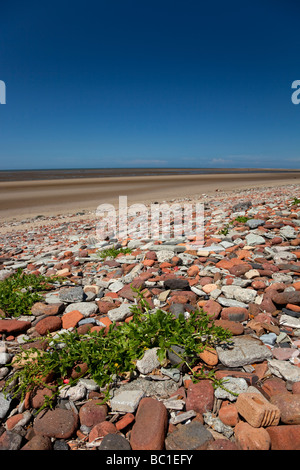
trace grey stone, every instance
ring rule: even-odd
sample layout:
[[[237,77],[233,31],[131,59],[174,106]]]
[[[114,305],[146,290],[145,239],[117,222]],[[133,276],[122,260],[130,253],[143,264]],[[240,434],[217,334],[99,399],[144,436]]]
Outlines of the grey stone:
[[[248,387],[246,380],[242,378],[231,377],[227,377],[223,379],[222,387],[217,387],[215,391],[215,397],[218,399],[223,399],[231,401],[236,401],[237,397],[239,394],[247,391]]]
[[[157,398],[169,396],[178,390],[178,384],[173,380],[167,379],[169,380],[161,380],[159,381],[151,380],[147,377],[140,377],[128,383],[122,385],[122,390],[143,390],[145,397],[159,397]]]
[[[261,219],[251,219],[246,222],[246,225],[248,225],[250,229],[254,229],[260,226],[265,224],[265,220]]]
[[[247,303],[254,302],[255,299],[257,295],[257,292],[253,289],[243,288],[239,286],[229,285],[227,286],[223,286],[221,290],[225,297],[230,299],[234,299],[240,302]]]
[[[121,306],[110,310],[107,315],[112,322],[116,321],[122,321],[126,319],[128,317],[132,315],[130,308],[131,305],[126,303],[123,303]]]
[[[71,303],[77,302],[81,302],[84,300],[85,296],[83,289],[81,286],[75,286],[77,287],[64,288],[59,291],[59,299],[64,302]]]
[[[175,252],[170,250],[163,250],[161,251],[157,251],[157,259],[159,263],[165,262],[169,262],[173,257],[174,255],[175,257]]]
[[[246,235],[246,242],[249,246],[265,244],[266,241],[265,240],[262,236],[253,234],[254,233],[249,233],[251,234]]]
[[[233,206],[232,211],[235,212],[248,210],[251,206],[252,208],[252,202],[250,201],[245,201],[243,202],[237,203],[237,204]]]
[[[116,281],[112,283],[111,283],[108,288],[111,292],[115,292],[115,293],[121,290],[124,286],[124,284],[120,281]]]
[[[296,318],[290,315],[281,315],[280,319],[279,321],[280,325],[288,326],[294,328],[300,328],[300,318]]]
[[[234,337],[228,345],[217,346],[216,348],[220,362],[224,365],[228,367],[238,367],[250,364],[257,362],[261,362],[272,357],[272,353],[267,346],[266,346],[258,339],[248,335],[238,337]]]
[[[3,353],[0,353],[0,365],[4,365],[10,362],[13,356],[14,355],[5,352],[1,352]]]
[[[2,436],[1,442],[0,446],[0,450],[11,450],[11,451],[20,449],[22,444],[23,438],[20,434],[13,432],[9,431],[5,431],[3,435]],[[3,436],[4,435],[5,435],[5,439],[3,439]]]
[[[193,410],[188,410],[190,411],[182,412],[182,413],[175,416],[170,419],[170,423],[175,425],[179,423],[181,423],[190,419],[196,416],[198,414]]]
[[[222,434],[229,439],[232,435],[233,435],[234,431],[232,427],[224,424],[221,420],[221,419],[215,416],[210,412],[207,412],[203,414],[204,422],[212,428],[213,430]]]
[[[271,345],[271,346],[275,344],[277,337],[278,336],[274,333],[270,332],[271,333],[263,334],[264,335],[260,336],[260,340],[265,344]]]
[[[287,239],[292,239],[296,238],[297,234],[294,228],[288,225],[287,225],[279,229],[280,236],[282,236]]]
[[[127,390],[119,392],[110,399],[110,404],[112,411],[130,412],[134,413],[137,408],[140,401],[144,396],[144,392],[140,390],[136,390],[126,391]]]
[[[177,367],[179,371],[183,371],[186,369],[186,365],[183,362],[181,358],[185,353],[185,349],[182,347],[175,345],[171,345],[172,350],[170,349],[167,350],[167,355],[168,359],[173,366],[179,366]]]
[[[291,381],[292,382],[296,382],[300,381],[300,368],[292,364],[288,361],[272,359],[268,361],[268,365],[270,372],[280,378]]]
[[[11,404],[11,399],[7,397],[1,392],[0,393],[0,419],[3,419],[7,414],[10,408]]]
[[[212,434],[208,431],[204,425],[199,422],[194,421],[182,426],[166,436],[165,445],[166,450],[196,450],[205,449],[209,442],[213,440]]]
[[[147,374],[151,372],[156,368],[160,366],[160,362],[157,355],[158,347],[150,349],[149,349],[145,351],[144,355],[141,359],[136,362],[136,366],[139,372],[143,374]]]
[[[169,369],[161,367],[161,373],[169,377],[176,382],[179,382],[181,377],[181,375],[180,371],[176,368],[169,368]]]
[[[218,303],[219,303],[224,307],[237,307],[248,308],[248,304],[244,303],[246,302],[242,302],[232,299],[228,299],[224,297],[220,297],[219,295],[218,299]]]
[[[131,449],[130,443],[127,441],[125,437],[120,434],[108,434],[104,436],[98,449],[101,450],[117,450],[122,451],[122,450],[126,451]]]
[[[65,313],[67,313],[74,310],[78,310],[85,317],[87,317],[98,312],[98,306],[96,303],[90,302],[75,302],[77,303],[72,303],[67,306],[65,310]]]

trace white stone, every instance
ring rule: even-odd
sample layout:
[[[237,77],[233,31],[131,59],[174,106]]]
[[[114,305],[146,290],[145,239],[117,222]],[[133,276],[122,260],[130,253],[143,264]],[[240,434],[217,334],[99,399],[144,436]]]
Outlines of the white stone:
[[[150,349],[149,349],[145,351],[144,355],[141,359],[136,362],[136,366],[139,372],[143,374],[147,374],[151,372],[156,368],[160,366],[160,363],[157,354],[158,347]]]
[[[128,412],[133,413],[137,408],[140,401],[144,396],[144,392],[141,390],[132,390],[128,391],[122,391],[114,396],[114,397],[110,399],[110,404],[112,411]]]

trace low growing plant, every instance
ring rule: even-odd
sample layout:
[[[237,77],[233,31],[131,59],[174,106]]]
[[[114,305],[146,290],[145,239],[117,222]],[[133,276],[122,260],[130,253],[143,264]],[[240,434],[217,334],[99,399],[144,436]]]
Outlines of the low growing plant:
[[[133,251],[131,249],[127,248],[117,248],[119,249],[113,248],[108,248],[110,249],[105,249],[97,252],[97,256],[98,256],[103,259],[104,259],[107,257],[111,257],[116,258],[120,253],[125,254],[129,254]]]
[[[242,223],[246,223],[249,219],[250,221],[250,218],[245,216],[237,216],[235,219],[235,221]]]
[[[18,269],[17,272],[0,282],[0,307],[8,317],[16,317],[30,312],[30,309],[35,302],[42,300],[42,296],[38,293],[49,289],[51,284],[58,280],[55,278],[45,277],[41,275],[29,274],[24,273],[22,269]]]
[[[192,368],[195,363],[199,361],[199,353],[204,351],[206,347],[226,342],[230,339],[231,335],[229,331],[215,325],[203,310],[192,312],[187,320],[182,313],[177,319],[170,313],[159,309],[154,312],[149,311],[146,302],[139,308],[133,306],[133,319],[118,326],[114,323],[110,325],[108,332],[101,331],[80,335],[75,329],[71,332],[65,332],[54,337],[47,337],[48,348],[45,352],[35,348],[24,350],[14,358],[14,362],[23,364],[23,367],[17,370],[5,387],[14,397],[19,396],[22,400],[28,391],[33,390],[44,382],[44,378],[50,373],[55,374],[57,387],[63,386],[67,378],[70,384],[75,383],[70,377],[70,372],[77,365],[79,371],[79,364],[86,363],[88,367],[87,373],[100,387],[109,389],[109,385],[118,377],[128,377],[135,370],[137,361],[143,357],[145,350],[156,347],[158,358],[161,364],[166,364],[169,350],[173,350],[174,345],[181,346],[184,350],[179,359],[186,364],[192,374],[194,380],[201,378],[213,378],[213,371],[206,374],[203,370],[195,374]],[[138,299],[142,297],[140,291],[136,290]]]

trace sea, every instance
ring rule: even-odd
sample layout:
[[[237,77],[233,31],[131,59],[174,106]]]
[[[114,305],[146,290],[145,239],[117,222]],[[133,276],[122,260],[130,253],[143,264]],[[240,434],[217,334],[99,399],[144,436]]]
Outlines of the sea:
[[[283,169],[274,169],[230,168],[226,169],[222,168],[87,168],[70,168],[68,169],[33,169],[27,170],[23,169],[17,170],[0,170],[0,182],[24,181],[45,180],[50,180],[88,178],[126,177],[153,176],[184,175],[226,174],[233,173],[275,173],[295,173],[295,170]]]

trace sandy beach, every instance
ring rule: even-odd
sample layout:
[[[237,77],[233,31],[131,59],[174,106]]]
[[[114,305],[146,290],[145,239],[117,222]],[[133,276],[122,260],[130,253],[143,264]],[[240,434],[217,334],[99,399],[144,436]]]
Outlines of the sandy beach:
[[[129,205],[136,202],[145,203],[158,202],[187,197],[198,198],[204,195],[216,194],[221,191],[230,192],[234,190],[271,187],[275,187],[292,184],[300,184],[300,171],[295,170],[294,172],[253,172],[222,174],[150,176],[67,179],[62,180],[56,179],[35,181],[9,181],[0,183],[0,217],[1,223],[13,220],[21,220],[39,215],[52,216],[60,214],[76,213],[83,210],[95,212],[99,204],[107,203],[117,205],[120,196],[127,196]]]

